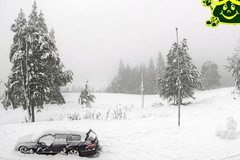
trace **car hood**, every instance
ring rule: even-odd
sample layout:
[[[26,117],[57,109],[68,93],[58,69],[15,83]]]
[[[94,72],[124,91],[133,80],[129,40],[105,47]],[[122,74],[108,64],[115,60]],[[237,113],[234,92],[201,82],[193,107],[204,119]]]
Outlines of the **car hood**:
[[[34,142],[30,139],[32,139],[33,134],[30,134],[19,138],[17,142],[18,143],[32,142]]]

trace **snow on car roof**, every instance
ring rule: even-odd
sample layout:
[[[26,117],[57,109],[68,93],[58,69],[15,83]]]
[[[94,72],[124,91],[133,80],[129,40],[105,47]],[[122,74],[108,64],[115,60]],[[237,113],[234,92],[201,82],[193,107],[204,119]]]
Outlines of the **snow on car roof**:
[[[31,140],[34,142],[35,142],[41,137],[45,135],[52,134],[52,135],[61,134],[74,134],[79,135],[83,138],[80,139],[84,139],[86,138],[86,134],[90,129],[82,131],[81,129],[81,131],[79,130],[63,129],[46,129],[41,132],[36,133],[32,136]]]

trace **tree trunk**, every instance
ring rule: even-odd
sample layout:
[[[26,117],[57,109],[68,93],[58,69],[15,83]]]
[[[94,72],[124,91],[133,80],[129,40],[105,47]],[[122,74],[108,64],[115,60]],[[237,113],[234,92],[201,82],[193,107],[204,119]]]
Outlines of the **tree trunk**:
[[[31,104],[30,93],[29,91],[28,102],[28,112],[29,118],[29,122],[32,122],[32,111]]]
[[[24,95],[27,111],[28,109],[28,113],[29,123],[31,120],[31,115],[32,117],[31,113],[30,100],[29,80],[28,69],[28,43],[26,43],[26,49],[25,53],[26,51],[25,55],[26,53],[25,66],[25,73],[22,67],[23,78],[24,76],[23,80],[24,90]],[[29,97],[28,95],[29,93]]]
[[[31,115],[31,119],[32,117],[31,122],[35,122],[35,115],[34,110],[34,106],[35,105],[31,104],[31,113],[32,111]]]
[[[28,112],[28,120],[30,123],[31,119],[31,109],[29,105],[27,106]]]
[[[142,108],[144,108],[144,94],[142,92]]]

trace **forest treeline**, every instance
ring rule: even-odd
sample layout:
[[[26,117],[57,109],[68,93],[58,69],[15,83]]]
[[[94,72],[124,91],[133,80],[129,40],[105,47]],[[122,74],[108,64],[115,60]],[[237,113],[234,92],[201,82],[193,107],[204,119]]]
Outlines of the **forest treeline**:
[[[140,64],[136,66],[131,68],[129,64],[127,62],[126,66],[121,58],[119,65],[118,74],[114,77],[112,81],[106,89],[107,94],[108,93],[119,93],[136,94],[140,94],[140,86],[142,79],[141,75],[143,75],[144,89],[145,87],[144,93],[147,94],[157,94],[156,90],[157,85],[156,84],[156,80],[163,77],[165,69],[165,63],[163,58],[161,52],[159,52],[157,60],[157,64],[155,66],[153,58],[150,58],[149,63],[150,64],[146,67],[144,63],[141,62]]]

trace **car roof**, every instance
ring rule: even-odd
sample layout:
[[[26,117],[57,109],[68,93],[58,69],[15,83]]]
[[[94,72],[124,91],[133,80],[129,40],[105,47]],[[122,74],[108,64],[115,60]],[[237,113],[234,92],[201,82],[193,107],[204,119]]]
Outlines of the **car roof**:
[[[37,133],[32,136],[31,140],[35,142],[36,141],[40,138],[45,135],[48,135],[52,134],[50,135],[62,134],[66,134],[79,135],[83,138],[80,139],[85,139],[86,137],[87,132],[91,129],[89,129],[84,131],[80,130],[72,130],[66,129],[68,130],[64,129],[46,129],[48,130],[44,130],[41,132]]]

